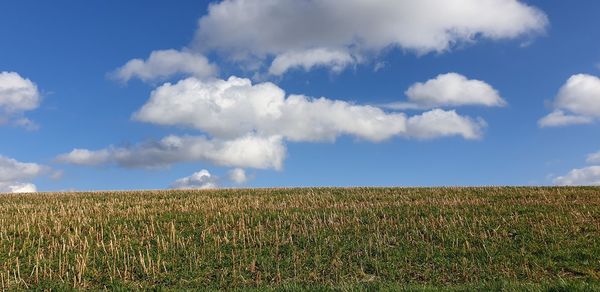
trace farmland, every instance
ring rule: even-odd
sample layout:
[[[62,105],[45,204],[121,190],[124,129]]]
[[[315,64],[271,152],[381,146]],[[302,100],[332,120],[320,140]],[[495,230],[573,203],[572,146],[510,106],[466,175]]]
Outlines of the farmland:
[[[519,289],[540,290],[560,288],[579,290],[600,289],[600,188],[545,188],[492,187],[488,188],[327,188],[117,192],[51,193],[0,196],[0,277],[2,289],[44,289],[87,288],[132,289],[136,288],[279,289],[297,290],[322,288],[355,289]]]

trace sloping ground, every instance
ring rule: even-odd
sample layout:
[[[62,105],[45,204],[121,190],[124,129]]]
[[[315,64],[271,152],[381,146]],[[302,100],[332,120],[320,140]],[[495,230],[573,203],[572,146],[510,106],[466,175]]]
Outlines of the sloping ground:
[[[24,288],[143,288],[156,287],[179,288],[299,289],[336,288],[347,290],[360,289],[516,289],[539,290],[555,288],[582,290],[600,288],[600,188],[327,188],[185,191],[112,192],[101,193],[0,195],[0,276],[3,289]]]

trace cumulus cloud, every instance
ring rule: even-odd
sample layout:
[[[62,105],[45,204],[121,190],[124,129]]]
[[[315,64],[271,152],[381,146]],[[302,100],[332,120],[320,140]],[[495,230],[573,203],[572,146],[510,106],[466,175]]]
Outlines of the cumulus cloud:
[[[37,188],[35,184],[29,183],[10,183],[0,182],[0,193],[33,193],[37,192]]]
[[[582,124],[591,123],[600,118],[600,78],[591,75],[583,74],[578,74],[570,77],[564,85],[560,89],[553,103],[554,111],[539,121],[539,125],[543,127],[572,125],[573,124]]]
[[[563,176],[557,177],[553,180],[553,184],[564,186],[591,185],[596,186],[600,186],[600,166],[596,164],[600,164],[600,152],[595,152],[597,153],[592,153],[587,156],[586,161],[588,164],[592,164],[592,166],[576,169],[571,170],[569,173]]]
[[[555,102],[555,108],[562,109],[577,114],[596,118],[600,117],[600,78],[591,75],[581,74],[577,74],[569,78],[567,82],[560,90]]]
[[[286,155],[286,149],[280,136],[260,137],[249,134],[232,140],[211,139],[201,136],[168,136],[158,141],[153,141],[142,143],[129,147],[116,147],[112,146],[104,149],[94,151],[82,149],[76,149],[68,153],[60,155],[56,158],[56,162],[80,165],[109,165],[114,164],[128,168],[157,168],[166,167],[174,163],[196,161],[207,161],[221,166],[246,167],[261,169],[281,169]]]
[[[49,171],[49,168],[35,163],[26,163],[17,161],[17,160],[0,155],[0,193],[5,193],[7,192],[12,193],[35,192],[36,188],[34,184],[22,182],[25,181],[30,180]]]
[[[41,96],[35,83],[28,79],[24,78],[15,72],[0,72],[0,121],[5,120],[14,120],[13,123],[18,126],[22,126],[29,129],[35,129],[37,126],[30,120],[22,116],[24,112],[33,110],[39,107],[41,100]]]
[[[405,93],[409,100],[408,102],[397,102],[386,105],[386,107],[396,109],[423,109],[441,107],[473,105],[492,107],[505,106],[506,103],[492,86],[483,81],[473,79],[469,79],[460,74],[455,73],[439,74],[437,77],[424,83],[419,82],[411,86]]]
[[[161,140],[142,143],[128,147],[110,147],[98,150],[77,149],[56,158],[58,162],[82,165],[116,165],[132,168],[138,167],[147,168],[163,167],[179,162],[206,161],[219,165],[240,168],[281,169],[286,155],[285,141],[296,142],[332,142],[342,134],[373,142],[378,142],[395,137],[426,139],[451,136],[458,136],[468,139],[476,139],[481,137],[485,123],[482,119],[474,119],[462,116],[453,111],[437,109],[410,117],[398,112],[387,112],[377,107],[324,98],[312,98],[301,95],[288,95],[272,82],[254,84],[248,79],[231,77],[227,80],[202,80],[191,77],[174,84],[166,83],[153,91],[149,100],[140,110],[133,114],[133,118],[140,121],[169,126],[187,126],[208,134],[211,138],[200,136],[169,136]]]
[[[129,61],[110,75],[115,78],[121,81],[126,82],[133,78],[138,78],[143,81],[150,81],[164,79],[177,74],[182,74],[199,78],[205,78],[215,76],[218,70],[216,66],[210,63],[206,57],[202,55],[189,52],[170,49],[166,50],[153,51],[146,60],[140,59],[133,59]]]
[[[479,118],[475,120],[468,117],[461,116],[454,111],[445,111],[440,109],[436,109],[416,116],[410,117],[407,122],[407,130],[408,136],[415,137],[421,139],[429,139],[448,136],[461,136],[466,139],[477,139],[481,138],[483,129],[486,127],[486,123],[483,119]]]
[[[211,175],[209,171],[205,169],[202,170],[195,173],[190,176],[179,179],[174,182],[171,187],[175,189],[214,189],[218,188],[217,181],[215,177]]]
[[[318,48],[304,51],[297,51],[287,52],[277,56],[273,61],[269,69],[269,74],[276,75],[282,75],[289,70],[296,68],[302,68],[306,71],[310,71],[314,67],[320,66],[324,67],[328,67],[335,72],[340,72],[347,66],[356,62],[354,57],[348,52],[344,50],[336,50],[324,48]]]
[[[405,0],[349,0],[341,2],[336,0],[226,0],[209,5],[208,14],[200,19],[194,43],[195,48],[205,51],[218,51],[227,55],[233,60],[264,59],[273,56],[276,60],[294,52],[305,52],[316,49],[343,49],[356,53],[376,53],[386,48],[395,47],[421,54],[432,52],[444,52],[457,43],[473,42],[481,38],[495,40],[516,38],[544,31],[548,22],[545,14],[538,9],[516,0],[423,0],[419,1]],[[320,64],[338,66],[336,62],[320,62]]]
[[[66,154],[59,155],[56,160],[62,163],[69,163],[79,165],[91,166],[95,166],[104,164],[111,159],[111,151],[104,149],[96,151],[92,151],[85,149],[73,149],[72,151]]]
[[[0,156],[0,181],[6,182],[9,181],[13,181],[30,179],[39,175],[43,173],[46,169],[45,167],[35,163],[24,163],[8,157]]]
[[[600,185],[600,166],[591,166],[579,169],[574,169],[567,174],[568,175],[558,177],[553,180],[554,184],[562,186],[570,186],[583,185],[596,186]]]
[[[593,118],[585,116],[572,115],[566,114],[561,110],[556,110],[544,117],[537,122],[540,127],[555,127],[572,125],[581,124],[588,124],[593,122]]]
[[[238,168],[234,168],[236,169],[233,169],[228,172],[228,179],[236,184],[243,184],[247,182],[249,178],[248,177],[244,169]]]
[[[333,141],[340,135],[348,135],[369,141],[378,142],[397,136],[423,136],[418,133],[420,128],[429,129],[435,125],[424,127],[422,120],[427,119],[414,117],[411,130],[407,128],[407,119],[405,114],[396,112],[388,113],[377,107],[365,105],[358,105],[344,101],[324,98],[312,98],[301,95],[286,95],[284,91],[275,84],[265,83],[254,84],[248,79],[231,77],[227,80],[218,80],[204,81],[194,78],[189,78],[174,84],[167,83],[154,91],[149,100],[133,117],[137,120],[161,125],[180,126],[189,126],[220,138],[229,139],[250,133],[255,133],[261,136],[280,136],[292,141],[318,142]],[[455,126],[457,114],[453,112],[444,116],[441,110],[435,112],[437,127],[444,127],[446,122]],[[442,137],[450,134],[461,135],[466,138],[473,138],[474,128],[472,132],[456,131],[439,132]],[[464,119],[462,125],[478,126]],[[434,138],[436,131],[429,131],[428,137]],[[451,118],[447,122],[442,118]],[[434,117],[430,113],[427,118]]]

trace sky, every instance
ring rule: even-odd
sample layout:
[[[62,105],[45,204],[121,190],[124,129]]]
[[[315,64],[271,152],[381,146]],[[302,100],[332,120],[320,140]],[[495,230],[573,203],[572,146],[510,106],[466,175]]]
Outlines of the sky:
[[[43,1],[24,0],[0,2],[0,192],[7,192],[307,186],[453,186],[492,185],[600,185],[600,29],[600,1],[435,0],[412,1],[404,0],[278,0],[170,1],[159,0],[105,1]]]

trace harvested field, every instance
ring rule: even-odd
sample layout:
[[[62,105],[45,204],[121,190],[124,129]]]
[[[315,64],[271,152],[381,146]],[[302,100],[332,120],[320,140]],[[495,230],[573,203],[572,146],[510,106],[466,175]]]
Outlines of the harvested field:
[[[81,193],[53,193],[0,196],[0,276],[3,289],[28,288],[52,289],[79,288],[139,288],[280,289],[410,289],[518,289],[541,290],[557,288],[578,289],[600,289],[600,188],[541,188],[491,187],[487,188],[328,188],[113,192]]]

